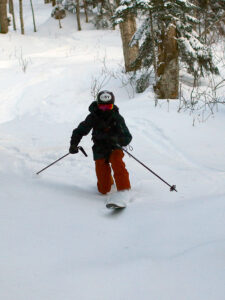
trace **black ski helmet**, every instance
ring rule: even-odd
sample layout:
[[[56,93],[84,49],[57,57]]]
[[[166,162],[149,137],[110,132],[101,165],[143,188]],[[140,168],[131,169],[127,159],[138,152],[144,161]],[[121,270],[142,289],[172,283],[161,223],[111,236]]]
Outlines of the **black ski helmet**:
[[[100,91],[97,96],[97,103],[100,104],[114,104],[115,100],[114,94],[111,92],[107,90],[102,90],[104,91]]]

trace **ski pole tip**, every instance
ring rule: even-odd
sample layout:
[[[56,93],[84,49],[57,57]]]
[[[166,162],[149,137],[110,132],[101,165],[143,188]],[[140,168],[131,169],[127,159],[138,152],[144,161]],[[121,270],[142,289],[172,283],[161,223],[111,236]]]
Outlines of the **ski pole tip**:
[[[170,191],[176,191],[177,193],[176,186],[177,185],[173,185],[170,187]]]

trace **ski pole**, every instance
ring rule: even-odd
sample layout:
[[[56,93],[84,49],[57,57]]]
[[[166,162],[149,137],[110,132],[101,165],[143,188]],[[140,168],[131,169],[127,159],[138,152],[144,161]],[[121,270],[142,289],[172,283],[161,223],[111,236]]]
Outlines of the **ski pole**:
[[[39,174],[48,168],[64,158],[70,154],[71,153],[68,153],[66,154],[55,161],[44,168],[36,173],[37,176]],[[84,151],[83,147],[79,146],[78,148],[77,146],[78,150],[80,150],[86,157],[88,156],[86,152]]]
[[[162,181],[167,185],[170,187],[170,191],[176,191],[177,193],[176,186],[177,185],[172,185],[172,186],[167,182],[163,179],[157,174],[148,167],[143,163],[135,157],[124,148],[122,146],[122,150],[125,152],[139,163],[143,166],[149,171]]]

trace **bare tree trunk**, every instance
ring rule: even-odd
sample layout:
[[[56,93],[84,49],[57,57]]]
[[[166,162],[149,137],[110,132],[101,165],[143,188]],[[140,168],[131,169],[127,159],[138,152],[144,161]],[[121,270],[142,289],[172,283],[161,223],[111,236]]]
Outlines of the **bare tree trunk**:
[[[56,4],[56,0],[52,0],[52,6],[55,6]]]
[[[155,34],[153,26],[153,21],[151,9],[149,13],[150,15],[150,20],[151,30],[151,34],[153,46],[153,62],[155,77],[155,82],[157,79],[157,67],[156,52],[155,38]]]
[[[207,10],[207,6],[204,11],[204,31],[202,35],[203,35],[204,39],[204,42],[206,45],[207,41],[207,29],[206,28],[208,27],[207,23],[208,25],[207,19],[208,15]]]
[[[113,3],[109,0],[105,0],[107,1],[108,9],[111,19],[112,18],[114,14],[114,10]],[[115,26],[113,23],[112,29],[115,30]],[[119,1],[117,1],[117,5],[119,5]]]
[[[20,20],[21,30],[21,34],[24,34],[24,28],[23,13],[23,5],[22,0],[19,0],[19,8]]]
[[[7,9],[7,0],[0,0],[0,33],[8,33],[8,26]]]
[[[76,11],[77,21],[78,31],[81,31],[80,14],[80,5],[79,0],[76,0]]]
[[[88,23],[89,22],[88,17],[87,7],[87,3],[86,0],[83,0],[84,5],[85,19],[86,23]]]
[[[35,20],[35,18],[33,6],[32,0],[30,0],[31,7],[33,20],[34,30],[34,32],[37,32]]]
[[[158,47],[158,54],[157,77],[157,82],[155,87],[155,91],[159,98],[164,99],[178,99],[179,81],[179,74],[178,51],[178,47],[176,37],[176,27],[174,24],[170,24],[169,28],[167,28],[166,35],[162,29],[162,41]]]
[[[14,5],[13,0],[9,0],[9,11],[13,18],[13,28],[16,32],[16,24],[15,20]]]
[[[60,16],[58,19],[59,23],[59,27],[61,30],[62,27],[61,20]]]
[[[129,44],[133,36],[136,31],[136,21],[134,15],[130,14],[129,13],[126,17],[125,21],[119,24],[121,35],[123,47],[123,51],[125,64],[125,71],[127,72],[134,71],[140,68],[140,63],[133,64],[136,59],[138,55],[139,50],[139,46],[137,45],[132,46],[134,47],[130,47]]]

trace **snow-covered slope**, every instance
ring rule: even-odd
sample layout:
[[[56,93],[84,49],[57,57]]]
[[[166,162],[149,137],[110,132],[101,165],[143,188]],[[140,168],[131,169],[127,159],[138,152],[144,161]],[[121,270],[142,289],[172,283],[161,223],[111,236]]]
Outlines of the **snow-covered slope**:
[[[225,292],[225,163],[224,153],[225,149],[224,126],[225,109],[221,106],[217,114],[206,122],[193,127],[189,114],[177,113],[177,101],[161,102],[156,108],[152,91],[131,98],[132,87],[124,87],[120,78],[109,77],[103,62],[105,60],[108,70],[118,70],[122,61],[122,51],[119,31],[95,31],[91,24],[83,24],[84,30],[77,33],[75,18],[71,15],[62,21],[63,29],[59,30],[57,22],[50,18],[51,7],[38,0],[35,4],[38,32],[33,34],[29,1],[25,1],[25,36],[12,32],[7,35],[0,35],[0,232],[1,241],[0,252],[0,298],[6,300],[70,300],[74,299],[85,300],[150,300],[223,300]],[[81,143],[88,154],[88,159],[81,154],[71,155],[37,176],[36,172],[68,152],[69,143],[72,130],[88,113],[88,107],[93,99],[91,92],[96,80],[115,93],[117,103],[133,136],[132,154],[141,160],[171,184],[177,184],[178,193],[170,193],[169,188],[126,154],[125,159],[130,175],[132,187],[132,199],[127,208],[119,213],[105,209],[105,197],[98,194],[91,148],[92,144],[90,136],[84,138]]]

